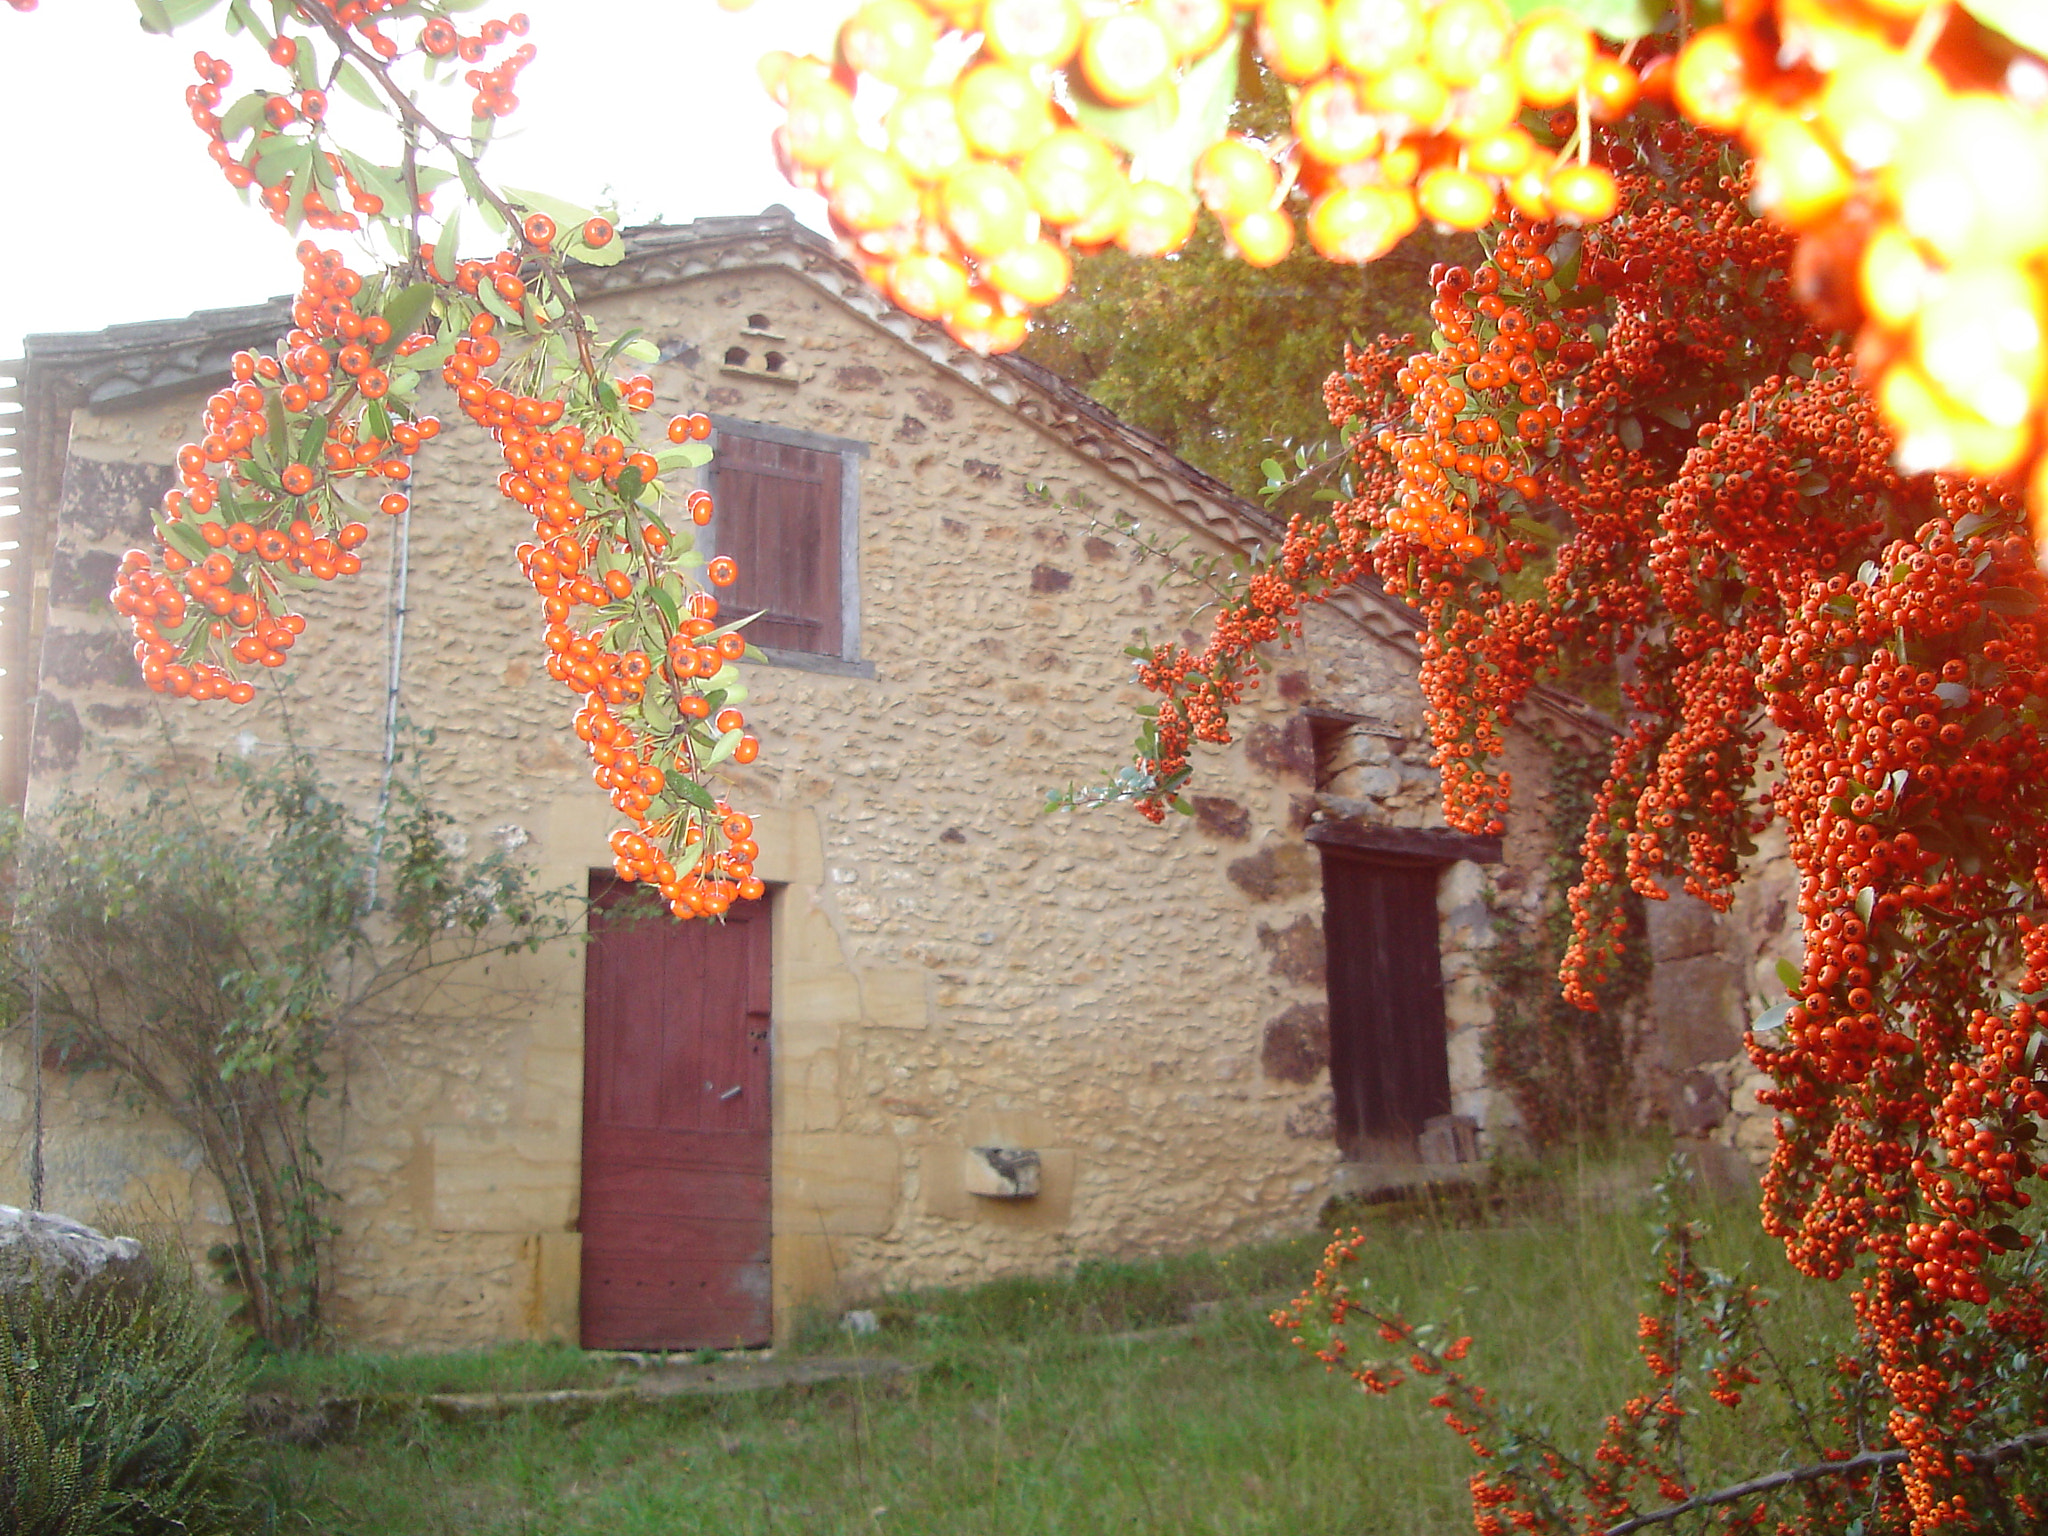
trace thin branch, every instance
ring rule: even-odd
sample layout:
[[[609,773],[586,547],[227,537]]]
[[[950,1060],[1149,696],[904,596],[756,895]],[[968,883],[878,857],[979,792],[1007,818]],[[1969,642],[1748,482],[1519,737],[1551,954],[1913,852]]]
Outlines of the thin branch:
[[[1778,1472],[1697,1496],[1685,1502],[1630,1519],[1605,1529],[1604,1536],[1621,1536],[1701,1510],[1784,1488],[1831,1478],[1887,1469],[1906,1461],[1908,1453],[1901,1448],[1869,1453],[1838,1462],[1822,1463]],[[1961,1449],[1954,1454],[1969,1461],[1972,1470],[1984,1470],[2048,1445],[2048,1428],[2027,1433],[1980,1450]]]

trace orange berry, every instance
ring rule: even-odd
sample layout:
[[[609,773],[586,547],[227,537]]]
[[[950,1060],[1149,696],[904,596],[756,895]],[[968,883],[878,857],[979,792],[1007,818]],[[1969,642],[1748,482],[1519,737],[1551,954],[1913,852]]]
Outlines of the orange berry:
[[[1707,128],[1732,133],[1741,127],[1761,82],[1769,77],[1770,62],[1761,45],[1746,29],[1717,24],[1695,34],[1678,58],[1672,80],[1673,101],[1687,117]]]
[[[1031,202],[1020,179],[1004,166],[985,161],[975,161],[948,179],[940,194],[940,213],[953,236],[968,253],[985,258],[1020,244],[1028,237]]]
[[[791,158],[802,166],[818,170],[830,165],[859,140],[851,96],[835,83],[819,82],[809,84],[790,98],[786,128],[786,140]]]
[[[1194,168],[1194,186],[1204,205],[1219,219],[1227,223],[1239,220],[1256,210],[1269,207],[1278,189],[1278,171],[1266,154],[1243,138],[1231,136],[1212,143],[1199,157]]]
[[[1544,10],[1526,18],[1514,34],[1508,54],[1515,86],[1524,100],[1534,106],[1548,108],[1574,101],[1588,74],[1595,53],[1592,33],[1578,17],[1561,10]]]
[[[1056,131],[1032,149],[1020,166],[1020,178],[1034,210],[1044,219],[1059,226],[1083,221],[1123,181],[1114,152],[1096,135],[1076,127]]]
[[[1132,184],[1124,225],[1117,242],[1128,253],[1138,256],[1160,256],[1178,250],[1192,234],[1197,206],[1189,193],[1156,181],[1144,180]]]
[[[996,160],[1009,160],[1021,157],[1054,130],[1049,101],[1027,72],[1010,64],[986,63],[969,70],[955,86],[955,104],[959,125],[973,149]]]
[[[1601,165],[1571,163],[1558,168],[1551,177],[1546,191],[1548,202],[1558,218],[1571,223],[1598,223],[1610,218],[1618,205],[1618,189],[1611,173]]]
[[[1640,79],[1633,68],[1612,56],[1602,53],[1595,56],[1587,71],[1585,79],[1589,113],[1595,122],[1604,123],[1618,121],[1632,109],[1640,95]]]
[[[1072,275],[1072,264],[1064,248],[1053,241],[1040,239],[1027,242],[999,253],[986,263],[983,273],[992,287],[1036,309],[1051,304],[1067,291]]]
[[[1222,43],[1231,26],[1232,10],[1228,0],[1145,0],[1145,10],[1160,26],[1176,59],[1181,61],[1208,56]]]
[[[1293,115],[1293,128],[1306,154],[1327,165],[1349,164],[1367,158],[1381,145],[1382,119],[1365,109],[1349,76],[1334,72],[1301,89]]]
[[[919,204],[916,191],[900,163],[894,157],[860,144],[844,151],[827,172],[825,180],[833,213],[851,229],[862,232],[882,230],[902,224],[915,216]]]
[[[1254,268],[1268,268],[1282,261],[1292,249],[1295,237],[1293,221],[1284,211],[1262,207],[1247,213],[1227,227],[1227,234],[1237,255]]]
[[[1421,61],[1428,31],[1418,0],[1337,0],[1330,12],[1330,29],[1336,58],[1351,72],[1368,78],[1402,65]]]
[[[1137,11],[1116,11],[1086,27],[1081,47],[1082,76],[1098,97],[1112,105],[1123,106],[1149,99],[1165,85],[1173,68],[1174,54],[1163,29],[1150,15]]]
[[[1492,221],[1495,210],[1495,194],[1491,183],[1481,176],[1449,166],[1440,166],[1426,173],[1417,184],[1416,197],[1422,213],[1438,223],[1457,230],[1476,231]]]
[[[905,91],[885,119],[890,150],[913,178],[926,183],[939,183],[967,162],[970,151],[958,121],[951,92],[939,88]]]
[[[1440,0],[1430,17],[1425,56],[1430,70],[1449,86],[1469,85],[1505,56],[1513,23],[1501,0]]]
[[[1080,42],[1083,18],[1077,0],[989,0],[980,21],[986,47],[997,58],[1030,67],[1061,68],[1071,59]]]
[[[908,313],[927,320],[941,320],[961,303],[970,287],[970,277],[966,267],[953,258],[935,253],[914,252],[895,261],[889,268],[888,285],[893,300]]]
[[[1268,68],[1284,79],[1300,82],[1310,80],[1324,73],[1330,64],[1332,41],[1329,15],[1321,0],[1266,0],[1260,5],[1257,36],[1259,50]]]
[[[932,15],[912,0],[868,0],[840,27],[839,44],[841,55],[854,70],[891,85],[906,87],[919,83],[931,62],[937,31]]]
[[[1308,217],[1308,236],[1313,247],[1327,259],[1354,264],[1362,264],[1383,255],[1415,228],[1420,219],[1413,196],[1406,191],[1365,186],[1336,189],[1315,200]]]

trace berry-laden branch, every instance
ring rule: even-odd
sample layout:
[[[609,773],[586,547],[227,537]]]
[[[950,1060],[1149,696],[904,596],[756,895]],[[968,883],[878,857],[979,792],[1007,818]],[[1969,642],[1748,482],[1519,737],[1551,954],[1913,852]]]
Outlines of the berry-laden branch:
[[[1725,1530],[1772,1529],[1786,1536],[1898,1533],[1925,1528],[1911,1497],[1911,1450],[1901,1445],[1869,1449],[1871,1409],[1884,1393],[1871,1357],[1845,1355],[1786,1371],[1765,1337],[1768,1296],[1743,1276],[1722,1274],[1705,1263],[1708,1232],[1679,1208],[1682,1168],[1674,1167],[1658,1185],[1657,1262],[1649,1277],[1649,1306],[1639,1315],[1638,1354],[1651,1383],[1611,1416],[1590,1455],[1576,1452],[1549,1430],[1472,1378],[1464,1362],[1473,1342],[1433,1323],[1414,1323],[1377,1298],[1363,1261],[1368,1238],[1356,1228],[1332,1241],[1306,1292],[1271,1319],[1301,1348],[1372,1395],[1387,1396],[1412,1381],[1427,1384],[1430,1406],[1480,1460],[1470,1482],[1475,1528],[1483,1536],[1518,1530],[1557,1536],[1620,1536],[1718,1508],[1729,1508]],[[2047,1478],[2012,1466],[2048,1443],[2041,1378],[2037,1370],[1985,1379],[1977,1408],[1978,1437],[1954,1448],[1957,1481],[1972,1485],[1972,1498],[1951,1506],[1949,1523],[1965,1529],[2010,1528],[2009,1515],[2039,1524]],[[1742,1415],[1740,1434],[1715,1433],[1722,1444],[1769,1444],[1795,1438],[1811,1448],[1813,1462],[1694,1492],[1686,1471],[1688,1448],[1706,1415]],[[2010,1320],[1986,1318],[1965,1327],[1975,1350],[1995,1352]],[[1374,1359],[1360,1352],[1368,1332]]]
[[[1714,24],[1696,30],[1690,0],[1326,0],[1194,0],[1094,7],[1077,0],[866,0],[842,25],[832,59],[768,57],[762,78],[787,115],[775,143],[789,179],[827,198],[837,232],[877,287],[984,353],[1021,345],[1029,315],[1066,292],[1073,254],[1115,245],[1136,256],[1171,256],[1207,208],[1236,255],[1257,268],[1277,264],[1302,234],[1326,260],[1361,265],[1383,256],[1426,219],[1445,229],[1480,230],[1512,213],[1533,222],[1598,225],[1622,206],[1622,194],[1592,145],[1597,128],[1673,102],[1691,122],[1738,139],[1756,160],[1755,202],[1799,238],[1798,287],[1831,329],[1857,332],[1856,366],[1911,470],[2028,475],[2037,540],[2048,530],[2048,19],[2027,0],[1727,0]],[[1239,68],[1253,63],[1286,84],[1292,112],[1284,132],[1264,138],[1228,132]]]
[[[571,267],[618,261],[623,245],[608,217],[543,195],[495,187],[480,167],[495,122],[515,110],[517,75],[535,58],[523,14],[461,30],[458,4],[429,0],[278,0],[268,7],[228,0],[225,31],[259,45],[279,84],[230,98],[231,65],[200,52],[186,102],[225,178],[285,227],[381,238],[399,264],[368,276],[340,252],[303,239],[292,330],[274,354],[238,353],[231,383],[208,400],[202,438],[178,450],[179,484],[160,509],[157,548],[124,557],[112,601],[133,627],[147,685],[178,697],[248,703],[261,669],[281,667],[306,624],[291,607],[297,591],[360,573],[372,513],[410,515],[411,460],[442,428],[417,405],[421,383],[434,371],[502,452],[501,495],[532,520],[532,539],[518,548],[521,571],[541,599],[546,671],[580,698],[574,728],[589,748],[597,781],[629,823],[612,840],[620,877],[654,883],[677,916],[722,915],[732,901],[760,896],[750,818],[733,810],[710,782],[723,763],[748,764],[760,750],[743,717],[744,617],[721,620],[716,591],[736,579],[734,562],[697,554],[692,530],[711,521],[711,497],[690,491],[678,520],[663,476],[708,462],[709,419],[698,413],[673,419],[664,445],[641,448],[636,417],[653,405],[652,379],[613,370],[655,360],[651,346],[627,336],[604,348],[577,301]],[[393,163],[337,139],[328,116],[328,91],[341,90],[393,127]],[[220,0],[137,0],[147,26],[169,31],[220,9]],[[507,241],[487,261],[460,256],[465,213]],[[469,97],[466,133],[435,116],[457,72]]]

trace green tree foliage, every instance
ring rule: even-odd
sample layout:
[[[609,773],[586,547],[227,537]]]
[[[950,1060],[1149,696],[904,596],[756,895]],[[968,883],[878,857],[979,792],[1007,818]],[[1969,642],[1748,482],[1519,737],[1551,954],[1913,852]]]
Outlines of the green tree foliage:
[[[216,1258],[244,1301],[248,1327],[274,1348],[311,1343],[321,1328],[331,1193],[322,1181],[317,1108],[328,1093],[334,1052],[347,1035],[397,1011],[418,1012],[425,983],[455,967],[580,931],[581,905],[535,892],[528,869],[501,851],[463,858],[442,835],[447,818],[402,784],[380,820],[355,817],[300,753],[268,765],[227,760],[213,782],[158,784],[131,800],[67,797],[26,830],[15,827],[14,938],[3,972],[17,1024],[34,1008],[44,1037],[74,1070],[106,1070],[128,1092],[190,1134],[228,1209],[237,1241]]]
[[[1080,258],[1070,294],[1042,314],[1023,354],[1070,380],[1115,414],[1166,442],[1179,456],[1248,496],[1264,484],[1261,461],[1306,451],[1314,463],[1338,447],[1318,391],[1305,385],[1342,368],[1346,341],[1407,333],[1427,337],[1428,269],[1433,262],[1475,255],[1473,244],[1422,233],[1370,268],[1340,267],[1300,248],[1272,270],[1256,270],[1229,254],[1214,226],[1206,221],[1182,252],[1168,259],[1138,259],[1112,249]]]

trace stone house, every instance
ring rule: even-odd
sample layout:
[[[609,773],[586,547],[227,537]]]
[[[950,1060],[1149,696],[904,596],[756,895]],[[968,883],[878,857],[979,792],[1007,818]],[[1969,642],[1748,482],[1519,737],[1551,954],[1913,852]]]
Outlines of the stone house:
[[[769,662],[749,677],[764,753],[733,793],[755,816],[771,896],[749,920],[527,956],[494,972],[497,994],[456,1019],[392,1017],[344,1044],[324,1147],[342,1229],[334,1254],[337,1329],[362,1344],[455,1347],[529,1336],[648,1347],[763,1342],[809,1305],[864,1292],[1299,1231],[1360,1169],[1470,1159],[1514,1127],[1484,1068],[1489,902],[1539,899],[1546,750],[1524,729],[1509,744],[1521,804],[1504,840],[1444,831],[1414,672],[1413,615],[1374,589],[1317,609],[1230,747],[1201,763],[1196,814],[1156,828],[1123,811],[1041,815],[1048,787],[1098,779],[1122,757],[1140,696],[1119,653],[1138,634],[1179,632],[1193,601],[1163,561],[1115,534],[1112,518],[1134,519],[1151,543],[1227,552],[1274,540],[1269,517],[1029,362],[974,357],[874,294],[826,241],[779,210],[635,232],[623,264],[584,275],[597,323],[658,341],[656,414],[705,408],[717,421],[714,538],[755,551]],[[308,631],[281,683],[241,710],[179,706],[143,691],[105,597],[119,550],[144,540],[173,455],[237,347],[270,345],[287,324],[282,303],[31,341],[0,421],[0,454],[14,458],[16,557],[0,631],[0,793],[31,810],[100,779],[114,753],[147,761],[309,744],[346,794],[373,804],[394,708],[453,748],[430,760],[431,788],[463,837],[520,847],[550,884],[601,891],[612,817],[567,729],[569,699],[541,674],[534,605],[510,555],[523,532],[496,495],[494,451],[460,420],[420,463],[414,514],[377,532],[363,577],[307,596]],[[46,1204],[80,1215],[149,1209],[213,1242],[223,1217],[189,1146],[85,1076],[49,1078]],[[0,1200],[19,1200],[30,1115],[22,1041],[0,1043]],[[723,1176],[647,1154],[643,1130],[673,1151],[713,1125],[749,1141],[754,1174]],[[736,1080],[651,1089],[650,1052],[703,1048]],[[597,1230],[620,1206],[673,1238],[651,1269]],[[1551,732],[1597,738],[1599,719],[1548,692],[1529,708]],[[712,998],[657,981],[718,966],[749,980]],[[622,1313],[604,1298],[651,1284],[690,1294]]]

